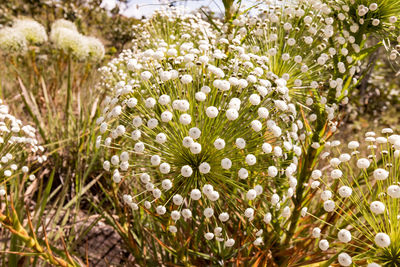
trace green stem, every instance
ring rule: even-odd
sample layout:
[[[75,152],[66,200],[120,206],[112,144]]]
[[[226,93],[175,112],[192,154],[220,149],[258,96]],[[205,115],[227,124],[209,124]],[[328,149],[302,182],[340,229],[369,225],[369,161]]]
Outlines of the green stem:
[[[68,132],[69,115],[71,96],[71,60],[71,56],[72,55],[68,54],[68,61],[67,80],[67,96],[65,112],[66,116],[66,128],[65,130],[67,134]]]
[[[292,239],[296,229],[299,221],[303,202],[304,198],[304,192],[305,188],[304,184],[309,178],[314,167],[321,148],[315,149],[311,146],[313,142],[320,143],[321,138],[325,133],[325,128],[327,121],[327,117],[324,113],[324,109],[318,111],[318,119],[316,127],[309,144],[308,143],[308,148],[298,176],[298,183],[296,189],[296,194],[294,198],[293,197],[294,209],[290,221],[290,226],[283,243],[284,248],[285,247],[289,246],[290,242]]]

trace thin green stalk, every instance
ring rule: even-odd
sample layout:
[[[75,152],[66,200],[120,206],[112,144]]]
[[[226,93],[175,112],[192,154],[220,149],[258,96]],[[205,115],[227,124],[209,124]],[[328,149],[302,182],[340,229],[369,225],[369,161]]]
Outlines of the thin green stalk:
[[[296,194],[293,200],[294,206],[294,210],[290,220],[290,226],[283,243],[284,246],[288,246],[290,243],[297,228],[298,222],[300,218],[301,211],[304,198],[304,192],[305,188],[304,184],[310,176],[315,164],[317,158],[321,149],[315,149],[311,147],[311,143],[315,142],[319,143],[321,138],[325,132],[326,116],[322,116],[322,111],[319,115],[322,119],[318,120],[316,128],[314,133],[312,137],[303,162],[301,170],[298,177],[298,183],[296,189]]]
[[[66,116],[66,120],[65,123],[66,127],[65,130],[67,134],[68,132],[69,115],[71,96],[71,89],[72,91],[71,84],[71,56],[72,55],[68,54],[68,60],[67,58],[68,63],[67,75],[67,96],[65,112]]]

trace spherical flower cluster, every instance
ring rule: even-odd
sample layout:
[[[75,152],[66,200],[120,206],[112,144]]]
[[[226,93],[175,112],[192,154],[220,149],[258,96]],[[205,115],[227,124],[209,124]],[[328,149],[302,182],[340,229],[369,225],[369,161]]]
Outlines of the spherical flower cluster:
[[[19,19],[15,21],[13,25],[13,29],[22,33],[28,42],[32,44],[41,44],[47,41],[47,34],[45,29],[43,25],[42,25],[36,21],[31,19]]]
[[[369,266],[400,266],[400,254],[398,250],[398,246],[400,239],[400,217],[399,213],[400,189],[399,163],[400,149],[400,135],[394,134],[392,129],[386,128],[382,130],[382,136],[377,137],[374,132],[366,133],[365,142],[367,149],[367,155],[362,148],[362,144],[356,141],[349,142],[347,148],[343,148],[338,141],[328,142],[326,146],[329,150],[321,154],[325,163],[328,159],[329,165],[319,170],[313,170],[312,178],[320,182],[316,188],[321,190],[320,197],[327,214],[319,219],[327,222],[328,227],[323,227],[327,229],[316,236],[313,230],[313,236],[320,239],[319,246],[322,251],[331,251],[336,249],[337,253],[346,250],[346,253],[339,253],[337,260],[341,266],[348,266],[369,263]],[[342,175],[333,177],[329,172],[329,168],[340,171]]]
[[[105,100],[102,116],[97,121],[104,136],[98,136],[97,145],[108,149],[111,155],[102,165],[110,174],[112,181],[124,189],[124,202],[134,211],[140,208],[145,209],[148,214],[160,217],[168,226],[169,231],[175,233],[189,220],[193,220],[197,226],[193,231],[205,231],[201,234],[207,240],[215,239],[228,247],[236,245],[228,226],[240,221],[242,216],[257,229],[274,220],[287,220],[292,212],[287,200],[293,196],[296,185],[297,158],[301,153],[301,148],[296,145],[304,125],[297,120],[298,114],[289,94],[286,81],[270,72],[265,64],[270,59],[258,56],[248,51],[246,46],[237,46],[225,52],[222,48],[226,45],[215,40],[191,38],[191,33],[184,33],[190,36],[177,40],[154,40],[153,46],[157,49],[131,50],[123,52],[118,59],[102,70],[112,95]],[[254,244],[263,244],[261,236],[253,239]],[[275,189],[277,180],[286,181],[283,185]],[[257,205],[261,199],[270,199],[266,204]],[[277,193],[270,195],[268,191],[277,189]]]
[[[96,61],[100,61],[104,56],[105,52],[104,47],[100,40],[96,38],[92,37],[88,37],[83,35],[78,32],[75,25],[71,22],[64,20],[58,20],[53,23],[50,35],[50,39],[56,48],[64,50],[67,53],[71,53],[76,59],[81,60],[90,59]]]
[[[88,47],[85,42],[84,36],[79,33],[79,32],[72,30],[68,28],[60,27],[52,27],[52,30],[50,34],[50,39],[55,46],[56,47],[63,50],[67,53],[72,53],[77,59],[82,60],[86,59],[89,52]]]
[[[88,36],[90,37],[85,37],[85,41],[87,46],[88,46],[89,56],[89,58],[95,61],[101,61],[103,58],[105,54],[105,50],[104,46],[100,40],[94,37],[92,37]]]
[[[78,31],[76,25],[72,22],[68,20],[63,19],[59,19],[55,21],[54,21],[51,26],[51,31],[52,31],[58,28],[64,28],[69,29],[73,31]]]
[[[46,160],[46,156],[40,156],[40,153],[44,151],[43,147],[38,145],[38,141],[36,139],[36,129],[28,125],[23,125],[21,121],[9,114],[9,108],[0,99],[0,142],[1,146],[0,153],[0,197],[5,195],[7,191],[7,185],[12,181],[13,177],[22,173],[26,179],[32,180],[36,179],[34,174],[29,174],[29,163],[32,162],[37,161],[41,163]]]
[[[26,51],[27,49],[27,43],[26,39],[22,33],[18,31],[16,31],[12,28],[10,27],[7,27],[0,29],[0,50],[3,51],[8,54],[11,53],[22,53]]]

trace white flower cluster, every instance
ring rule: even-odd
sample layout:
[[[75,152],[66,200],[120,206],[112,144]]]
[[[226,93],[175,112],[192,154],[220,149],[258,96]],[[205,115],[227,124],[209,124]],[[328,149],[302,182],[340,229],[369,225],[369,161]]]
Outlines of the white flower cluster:
[[[124,202],[134,210],[143,208],[150,214],[163,217],[172,232],[177,232],[180,226],[188,220],[194,220],[204,234],[206,240],[215,239],[229,247],[235,244],[228,226],[241,220],[242,215],[248,220],[248,224],[257,229],[266,228],[265,223],[288,219],[291,213],[288,200],[293,196],[296,185],[297,157],[301,155],[301,148],[296,145],[303,128],[302,122],[297,119],[296,102],[292,102],[287,85],[287,80],[271,72],[268,67],[269,57],[257,55],[244,45],[230,45],[228,50],[224,49],[226,43],[217,41],[217,34],[211,32],[204,40],[201,33],[210,30],[205,26],[179,28],[180,36],[166,34],[168,40],[153,38],[152,46],[158,49],[140,48],[125,51],[115,60],[102,69],[104,85],[110,89],[111,95],[105,102],[102,116],[97,120],[102,134],[97,140],[97,145],[106,147],[111,153],[110,158],[103,163],[104,169],[111,173],[113,181],[123,188],[128,188],[123,197]],[[264,239],[261,234],[254,237],[254,244],[261,245]],[[198,24],[191,16],[187,25]]]
[[[14,22],[12,27],[5,27],[0,30],[0,49],[7,53],[22,53],[26,51],[29,44],[34,44],[36,45],[41,44],[47,41],[47,34],[44,27],[39,23],[31,19],[19,19]]]
[[[364,34],[374,34],[380,40],[384,40],[385,46],[389,53],[389,59],[393,61],[399,58],[399,54],[400,34],[399,30],[400,14],[400,1],[386,1],[382,0],[370,1],[362,1],[342,0],[328,2],[330,6],[332,6],[340,24],[344,26],[345,32],[356,36],[353,43],[361,44],[359,42],[367,38]],[[387,40],[391,40],[388,43]]]
[[[95,61],[101,61],[106,53],[103,45],[100,40],[94,37],[86,36],[79,33],[74,23],[63,19],[59,19],[52,24],[50,36],[51,42],[59,49],[61,49],[68,53],[72,53],[77,59],[82,60],[89,59]],[[0,30],[0,49],[7,53],[22,53],[26,51],[29,44],[38,45],[45,43],[48,39],[46,31],[42,25],[36,21],[31,19],[17,19],[14,23],[12,27],[6,27]]]
[[[367,132],[365,140],[369,154],[364,156],[359,142],[355,141],[349,142],[346,150],[341,146],[339,141],[328,142],[325,148],[329,150],[321,154],[322,161],[329,162],[328,166],[312,171],[311,188],[321,190],[320,197],[326,214],[323,220],[327,222],[336,221],[335,225],[328,224],[331,228],[326,229],[326,234],[321,232],[319,228],[313,229],[319,233],[315,238],[320,238],[319,248],[324,251],[329,251],[329,247],[337,248],[338,253],[344,249],[347,251],[338,255],[338,261],[341,266],[349,266],[353,263],[358,264],[370,262],[371,266],[384,266],[389,263],[397,267],[400,263],[398,251],[396,247],[399,241],[400,233],[400,214],[399,210],[400,196],[399,158],[400,154],[400,135],[394,134],[392,129],[386,128],[382,130],[382,136],[377,137],[374,132]]]
[[[319,1],[301,1],[296,5],[280,5],[268,0],[268,5],[260,7],[258,16],[253,16],[249,13],[240,13],[233,22],[233,30],[228,23],[222,27],[223,31],[220,35],[218,41],[225,44],[230,50],[239,44],[245,45],[255,54],[268,59],[265,64],[273,74],[283,78],[286,82],[286,88],[290,88],[289,95],[302,105],[307,112],[307,120],[311,127],[315,126],[318,122],[326,117],[333,132],[337,129],[334,119],[339,104],[347,104],[349,88],[356,81],[353,77],[359,70],[359,62],[355,60],[354,54],[360,52],[361,40],[356,40],[352,33],[345,31],[337,31],[335,14],[327,4]],[[316,143],[311,146],[316,149],[321,145]],[[302,140],[306,136],[300,136]]]
[[[13,27],[12,28],[17,31],[22,33],[28,42],[32,44],[41,44],[47,41],[48,37],[45,29],[43,25],[42,25],[36,21],[31,19],[18,19],[13,23]]]
[[[70,53],[74,56],[79,60],[83,60],[90,59],[96,61],[100,61],[104,57],[105,51],[104,47],[100,40],[94,37],[90,37],[83,35],[79,33],[76,27],[72,22],[63,19],[53,22],[50,35],[50,39],[57,48],[63,50],[67,53]]]
[[[390,1],[388,2],[383,0],[369,1],[342,0],[340,1],[332,1],[328,3],[334,10],[338,19],[350,32],[355,33],[360,31],[369,32],[375,32],[379,34],[385,34],[389,36],[395,33],[400,15],[399,10],[400,12],[399,2],[395,1]]]
[[[9,108],[0,99],[0,170],[1,168],[0,177],[0,197],[6,194],[7,185],[15,175],[22,173],[28,175],[29,169],[29,162],[37,161],[37,162],[41,163],[46,160],[46,156],[40,156],[40,153],[44,151],[43,147],[38,145],[38,141],[36,139],[36,129],[28,125],[23,125],[21,121],[9,114]],[[35,175],[33,173],[27,177],[31,180],[35,180]]]
[[[1,29],[0,30],[0,50],[8,54],[13,53],[22,53],[26,51],[27,49],[27,43],[26,39],[22,33],[18,31],[15,31],[13,28],[9,27],[5,27]]]

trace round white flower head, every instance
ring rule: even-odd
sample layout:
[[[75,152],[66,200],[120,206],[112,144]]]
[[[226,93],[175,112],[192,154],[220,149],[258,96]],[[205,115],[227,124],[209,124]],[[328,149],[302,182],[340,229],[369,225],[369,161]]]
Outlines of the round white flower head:
[[[361,169],[365,169],[369,167],[370,166],[370,162],[369,160],[365,158],[362,158],[358,160],[357,163],[357,167]]]
[[[338,235],[338,239],[342,242],[346,243],[350,242],[352,237],[351,238],[351,233],[347,230],[345,229],[343,229],[339,231]]]
[[[400,198],[400,186],[396,185],[390,185],[387,189],[387,193],[390,197],[395,198]]]
[[[384,248],[388,247],[391,243],[390,237],[387,234],[383,233],[377,233],[375,236],[375,242],[378,247]]]
[[[77,32],[77,31],[62,27],[53,27],[50,35],[50,39],[56,48],[61,49],[65,51],[65,53],[70,53],[74,56],[79,60],[85,60],[89,55],[89,48],[86,41],[84,36]]]
[[[350,187],[346,186],[343,186],[339,188],[339,195],[344,198],[350,197],[352,193],[352,189]]]
[[[17,31],[21,33],[29,43],[34,44],[41,44],[47,41],[47,34],[45,29],[41,24],[34,20],[30,19],[17,19],[13,24],[13,28]]]
[[[77,31],[77,27],[76,26],[73,22],[63,19],[59,19],[55,21],[54,21],[51,27],[51,30],[53,30],[57,28],[66,28],[75,31]]]
[[[3,27],[5,28],[0,29],[0,50],[1,50],[6,53],[24,53],[27,49],[27,42],[25,37],[21,32],[17,31],[12,28],[8,27]]]
[[[343,252],[338,255],[338,261],[341,266],[350,266],[352,263],[352,259],[349,254]]]
[[[379,201],[373,201],[370,205],[371,212],[373,212],[375,214],[380,215],[378,214],[383,214],[385,210],[385,206],[384,203],[383,203]]]
[[[319,241],[319,247],[322,251],[326,251],[329,247],[329,242],[325,239],[323,239]]]
[[[88,49],[89,58],[94,61],[101,61],[103,58],[105,54],[105,49],[103,43],[98,39],[94,37],[84,37],[84,40]]]
[[[389,174],[389,172],[384,169],[380,168],[379,168],[375,170],[374,169],[373,175],[376,180],[384,180],[388,178]]]

